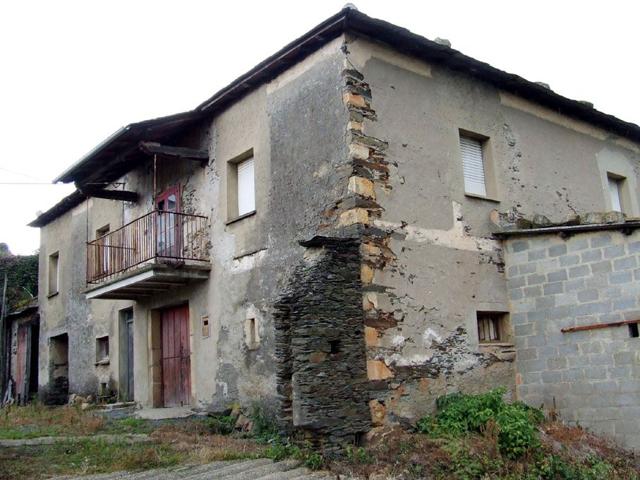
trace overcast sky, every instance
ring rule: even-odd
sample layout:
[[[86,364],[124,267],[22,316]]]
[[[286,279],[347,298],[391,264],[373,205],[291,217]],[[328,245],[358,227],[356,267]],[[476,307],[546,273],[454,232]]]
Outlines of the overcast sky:
[[[342,8],[344,1],[207,1],[175,0],[47,1],[9,0],[0,3],[0,201],[0,242],[7,242],[14,253],[29,254],[39,247],[39,231],[25,225],[73,189],[69,186],[40,184],[51,180],[114,131],[128,123],[191,109],[272,53]],[[544,81],[564,96],[593,102],[597,109],[640,124],[640,69],[637,55],[640,39],[638,2],[622,1],[446,1],[356,0],[355,5],[366,14],[398,24],[428,38],[445,37],[461,52],[534,81]]]

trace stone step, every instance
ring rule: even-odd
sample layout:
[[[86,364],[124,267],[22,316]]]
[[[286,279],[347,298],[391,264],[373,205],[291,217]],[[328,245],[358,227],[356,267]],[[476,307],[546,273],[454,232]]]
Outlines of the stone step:
[[[295,478],[306,478],[309,474],[309,469],[302,467],[298,468],[294,468],[289,470],[272,473],[258,478],[260,480],[292,480]]]
[[[211,476],[211,473],[215,471],[215,479],[224,478],[236,474],[274,463],[269,459],[257,459],[255,460],[248,460],[236,462],[231,462],[221,468],[215,468],[210,471],[192,475],[188,474],[184,476],[176,477],[176,479],[187,480],[210,480]],[[254,477],[249,477],[253,479]]]

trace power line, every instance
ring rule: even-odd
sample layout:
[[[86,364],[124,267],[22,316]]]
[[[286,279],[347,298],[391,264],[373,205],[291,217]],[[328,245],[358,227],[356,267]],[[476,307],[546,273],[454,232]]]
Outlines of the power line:
[[[36,180],[43,181],[43,179],[26,173],[20,172],[14,170],[8,169],[4,167],[0,167],[0,170],[17,175],[18,175],[30,178]]]
[[[56,184],[49,182],[0,182],[0,185],[47,185],[52,186],[65,185],[63,184]]]

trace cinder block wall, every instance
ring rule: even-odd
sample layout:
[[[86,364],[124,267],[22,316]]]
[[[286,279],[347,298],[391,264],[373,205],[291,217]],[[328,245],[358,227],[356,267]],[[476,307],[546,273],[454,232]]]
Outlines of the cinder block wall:
[[[563,239],[557,234],[508,238],[505,243],[505,261],[517,355],[517,390],[519,398],[531,405],[557,409],[563,419],[611,437],[628,447],[640,448],[640,338],[633,338],[627,325],[563,333],[560,329],[593,324],[633,320],[640,320],[640,260],[640,230],[628,236],[618,231],[599,231],[579,234]]]

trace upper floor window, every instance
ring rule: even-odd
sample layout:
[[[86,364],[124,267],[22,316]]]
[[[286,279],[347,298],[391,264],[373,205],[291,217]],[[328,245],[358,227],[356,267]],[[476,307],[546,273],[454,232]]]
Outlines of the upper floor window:
[[[462,130],[459,130],[459,144],[463,170],[465,194],[469,196],[474,196],[497,201],[497,189],[489,144],[489,138],[482,135]]]
[[[626,179],[624,177],[608,173],[607,176],[611,205],[611,210],[619,212],[624,212],[623,197],[623,189],[624,183]]]
[[[237,189],[238,217],[249,213],[255,211],[255,191],[254,168],[254,159],[250,158],[237,164]]]
[[[228,222],[232,222],[236,220],[250,215],[256,211],[255,188],[255,164],[253,154],[253,148],[227,162],[227,211]]]
[[[49,296],[57,294],[59,290],[59,251],[49,255],[48,264],[48,294]]]

